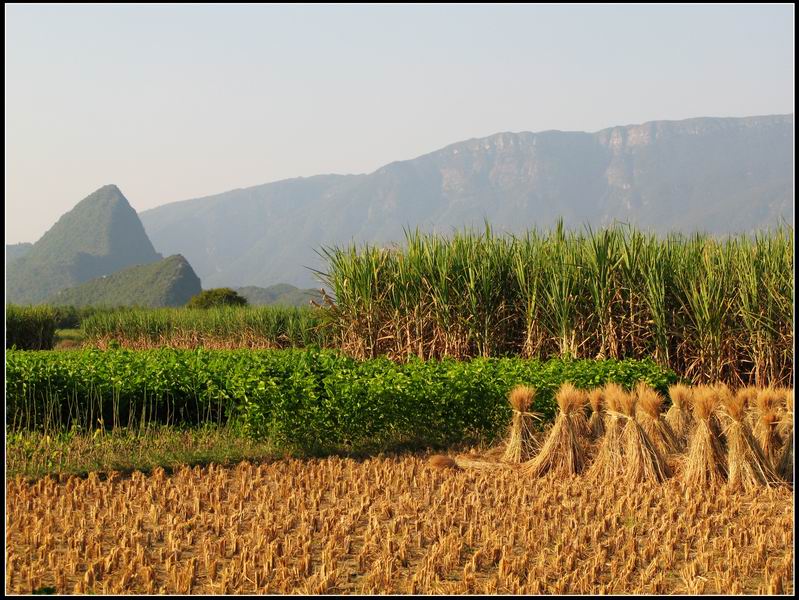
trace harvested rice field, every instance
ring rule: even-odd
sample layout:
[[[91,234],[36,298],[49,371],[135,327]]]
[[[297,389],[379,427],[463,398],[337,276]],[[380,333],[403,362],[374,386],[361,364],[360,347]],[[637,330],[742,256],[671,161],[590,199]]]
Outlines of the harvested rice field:
[[[266,464],[180,469],[170,476],[160,469],[149,475],[98,477],[7,481],[6,529],[7,555],[6,592],[25,593],[48,588],[57,593],[279,593],[302,594],[327,593],[532,593],[793,593],[793,491],[786,485],[751,488],[687,486],[680,477],[632,486],[622,477],[588,485],[587,475],[526,476],[522,464],[503,464],[491,469],[463,469],[452,460],[431,461],[427,455],[410,455],[359,460],[335,457],[309,460],[285,459]]]

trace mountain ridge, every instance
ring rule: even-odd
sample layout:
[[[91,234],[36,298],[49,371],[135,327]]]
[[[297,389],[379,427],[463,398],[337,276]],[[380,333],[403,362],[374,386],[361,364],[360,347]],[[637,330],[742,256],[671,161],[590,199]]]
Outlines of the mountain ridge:
[[[560,217],[568,227],[601,226],[620,220],[661,233],[672,230],[705,231],[714,234],[749,231],[775,223],[781,218],[792,224],[793,114],[743,117],[704,117],[608,127],[593,133],[550,130],[539,132],[503,132],[456,142],[414,158],[389,163],[367,174],[325,175],[286,179],[165,205],[141,212],[141,220],[156,249],[165,253],[183,252],[208,287],[268,286],[279,281],[306,288],[318,285],[306,267],[317,269],[324,267],[315,251],[324,246],[366,242],[384,244],[403,241],[403,226],[446,234],[457,228],[480,227],[486,218],[496,230],[517,233],[532,227],[549,228]]]

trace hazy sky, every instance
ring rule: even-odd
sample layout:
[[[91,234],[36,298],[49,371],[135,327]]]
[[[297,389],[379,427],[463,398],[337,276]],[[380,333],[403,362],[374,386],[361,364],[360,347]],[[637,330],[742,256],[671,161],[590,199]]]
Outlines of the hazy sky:
[[[473,6],[89,6],[5,5],[5,176],[6,242],[36,241],[62,213],[103,184],[116,183],[136,210],[291,177],[330,173],[366,173],[392,161],[412,158],[460,140],[506,131],[591,130],[652,120],[713,116],[746,116],[794,112],[794,8],[786,4],[741,6]]]

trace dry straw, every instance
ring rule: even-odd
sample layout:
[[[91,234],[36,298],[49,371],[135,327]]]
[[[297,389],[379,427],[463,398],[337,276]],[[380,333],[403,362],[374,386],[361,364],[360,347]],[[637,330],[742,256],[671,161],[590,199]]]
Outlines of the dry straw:
[[[622,398],[619,406],[622,417],[625,421],[621,436],[624,458],[624,469],[623,473],[626,479],[632,483],[655,482],[663,482],[671,473],[663,455],[657,446],[635,418],[639,395],[635,394],[627,394]]]
[[[784,404],[785,395],[782,390],[772,387],[768,387],[760,390],[755,400],[755,409],[753,413],[754,424],[752,428],[753,433],[770,464],[776,468],[780,459],[781,442],[777,428],[779,423],[778,412]]]
[[[605,413],[604,434],[601,440],[597,454],[588,472],[589,479],[600,481],[606,481],[620,475],[624,472],[624,455],[621,437],[623,426],[622,422],[623,418],[619,410],[627,393],[620,385],[613,383],[607,383],[603,389],[603,395],[607,409]]]
[[[535,388],[524,386],[517,386],[509,393],[509,401],[513,409],[513,415],[509,437],[502,460],[515,464],[526,462],[534,456],[538,446],[535,437],[535,431],[534,420],[541,420],[539,415],[528,411],[532,405],[536,392]]]
[[[499,461],[495,458],[485,454],[481,455],[466,455],[462,454],[455,457],[454,461],[459,469],[480,470],[505,470],[517,467],[515,465]]]
[[[759,392],[759,388],[752,386],[747,386],[738,389],[735,394],[741,398],[744,408],[744,419],[751,429],[755,426],[757,418],[755,406],[757,398]]]
[[[782,446],[776,428],[778,420],[775,412],[770,411],[760,414],[754,429],[754,435],[761,447],[766,458],[770,464],[776,467],[779,461],[780,451]]]
[[[439,469],[450,469],[459,470],[460,468],[454,459],[444,455],[433,455],[429,460],[429,464],[433,467]]]
[[[682,446],[669,424],[661,414],[661,409],[664,399],[659,393],[644,382],[639,382],[636,387],[637,405],[636,418],[644,431],[663,456],[674,454],[682,450]]]
[[[725,447],[726,439],[723,435],[723,430],[717,409],[723,406],[733,394],[730,388],[724,383],[717,383],[709,387],[715,396],[714,409],[710,414],[709,421],[713,433],[718,437],[723,448]]]
[[[566,476],[580,473],[585,465],[585,454],[581,443],[579,431],[580,427],[580,413],[584,422],[586,417],[582,411],[585,401],[585,394],[569,383],[563,383],[557,393],[556,398],[560,411],[550,432],[538,455],[533,459],[524,464],[525,473],[535,476],[541,476],[547,473]],[[587,422],[585,426],[587,432]]]
[[[574,394],[576,398],[573,403],[578,404],[578,408],[571,413],[571,417],[577,434],[581,439],[587,442],[591,437],[589,422],[585,410],[589,403],[588,393],[584,390],[572,386],[570,393]]]
[[[683,384],[676,384],[669,387],[668,392],[672,403],[664,418],[671,428],[678,442],[684,447],[690,434],[694,421],[691,411],[691,403],[692,391],[690,387]]]
[[[780,459],[777,466],[777,473],[786,481],[793,484],[794,459],[793,446],[793,442],[791,438],[787,438],[783,444]]]
[[[588,424],[589,428],[589,435],[592,440],[600,440],[605,433],[604,420],[605,417],[603,407],[604,400],[603,397],[603,391],[600,387],[589,391],[588,398],[592,411]]]
[[[743,403],[744,410],[746,411],[754,406],[759,392],[758,388],[754,386],[745,386],[737,390],[736,395],[740,397]]]
[[[793,426],[793,388],[778,388],[782,394],[785,402],[778,404],[779,421],[777,427],[777,431],[783,443],[792,436]]]
[[[783,425],[783,440],[777,470],[778,474],[788,482],[793,483],[794,456],[793,453],[793,388],[786,388],[785,393],[785,413],[783,418],[780,423]]]
[[[704,488],[712,487],[722,484],[727,474],[722,445],[713,425],[714,411],[719,391],[713,387],[703,386],[694,389],[693,408],[696,424],[689,440],[683,475],[684,482],[689,485]]]
[[[727,414],[731,419],[726,431],[727,445],[728,485],[735,489],[743,489],[747,491],[777,483],[778,478],[753,435],[749,426],[745,421],[745,401],[743,395],[738,394],[734,396],[730,395],[723,398],[724,405]]]
[[[784,401],[784,394],[778,389],[770,386],[765,388],[759,389],[750,404],[750,411],[747,416],[755,434],[757,437],[758,423],[762,416],[768,414],[777,412]]]

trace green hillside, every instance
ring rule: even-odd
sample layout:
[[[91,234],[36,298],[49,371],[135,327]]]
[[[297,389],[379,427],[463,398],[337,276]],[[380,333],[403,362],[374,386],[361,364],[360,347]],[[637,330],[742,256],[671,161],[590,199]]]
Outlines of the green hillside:
[[[137,214],[116,185],[106,185],[79,202],[72,210],[66,213],[22,256],[7,264],[7,301],[17,303],[40,303],[57,292],[100,276],[110,274],[130,266],[151,263],[160,259],[148,237]]]
[[[59,291],[48,299],[48,304],[60,306],[132,306],[153,307],[182,306],[193,296],[201,291],[200,280],[184,257],[180,255],[174,255],[154,263],[127,268],[113,274],[93,279],[80,285]]]
[[[308,305],[311,299],[321,303],[321,297],[319,291],[315,289],[304,289],[298,288],[289,284],[277,284],[267,287],[248,286],[244,287],[234,288],[237,293],[246,298],[250,305],[278,305],[299,307]]]

